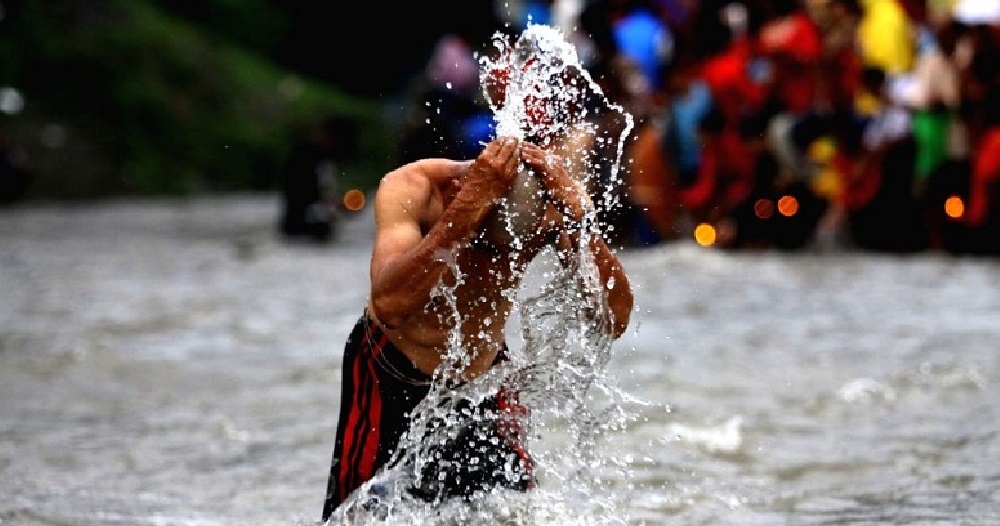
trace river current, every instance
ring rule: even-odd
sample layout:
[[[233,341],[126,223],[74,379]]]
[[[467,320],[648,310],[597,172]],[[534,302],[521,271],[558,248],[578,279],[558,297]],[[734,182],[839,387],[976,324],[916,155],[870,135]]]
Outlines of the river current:
[[[0,211],[0,525],[306,526],[318,523],[337,421],[342,344],[366,301],[372,228],[365,212],[343,218],[335,241],[328,245],[288,244],[274,235],[279,202],[273,194],[190,199],[17,206]],[[728,252],[679,242],[619,252],[636,291],[636,308],[629,333],[612,344],[604,378],[587,399],[596,406],[614,402],[608,425],[591,445],[601,461],[593,473],[595,494],[615,517],[594,517],[592,524],[744,526],[781,525],[1000,525],[1000,260],[930,254],[896,256],[848,251]],[[542,430],[537,446],[545,452],[573,448],[579,428],[555,424]],[[564,493],[558,479],[542,480],[540,496]],[[558,515],[535,522],[561,525]]]

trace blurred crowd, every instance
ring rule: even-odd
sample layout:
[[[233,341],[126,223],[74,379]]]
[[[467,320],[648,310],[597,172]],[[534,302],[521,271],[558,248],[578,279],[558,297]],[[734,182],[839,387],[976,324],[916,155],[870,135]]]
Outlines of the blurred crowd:
[[[728,248],[854,247],[895,252],[935,250],[966,254],[1000,254],[1000,0],[585,0],[568,14],[563,2],[517,2],[521,15],[507,28],[515,32],[524,23],[557,24],[577,47],[583,64],[609,98],[623,105],[636,119],[626,148],[621,188],[622,213],[609,216],[618,246],[641,247],[694,237],[699,243]],[[450,33],[440,39],[406,106],[398,162],[429,156],[470,157],[492,133],[489,109],[481,102],[476,43]]]

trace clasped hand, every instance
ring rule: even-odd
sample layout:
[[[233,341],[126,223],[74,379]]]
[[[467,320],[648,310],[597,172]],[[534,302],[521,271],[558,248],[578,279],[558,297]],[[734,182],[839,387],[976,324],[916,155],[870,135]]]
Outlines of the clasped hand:
[[[538,174],[549,200],[564,217],[566,222],[578,224],[585,220],[588,212],[593,209],[594,205],[583,183],[570,175],[559,157],[532,143],[509,137],[501,137],[490,142],[473,162],[465,176],[462,186],[485,205],[491,205],[511,191],[518,173],[517,166],[521,160]]]
[[[569,174],[561,158],[533,144],[525,142],[521,145],[520,153],[526,164],[540,174],[543,185],[551,202],[562,215],[567,222],[578,224],[586,219],[587,213],[595,207],[584,184]]]
[[[472,191],[478,199],[483,199],[488,204],[492,204],[509,192],[513,186],[517,174],[518,154],[518,140],[510,137],[501,137],[490,142],[473,162],[466,173],[462,186]]]

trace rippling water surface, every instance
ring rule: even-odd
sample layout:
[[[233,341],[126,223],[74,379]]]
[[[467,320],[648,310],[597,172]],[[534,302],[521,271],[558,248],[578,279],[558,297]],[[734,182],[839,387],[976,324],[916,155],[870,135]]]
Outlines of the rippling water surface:
[[[91,205],[14,207],[0,210],[0,525],[308,525],[319,519],[335,428],[342,344],[365,301],[371,229],[364,214],[344,220],[337,242],[328,246],[286,245],[273,236],[278,198],[267,195],[173,201],[126,201]],[[637,292],[632,331],[613,344],[608,381],[626,394],[627,424],[597,444],[618,466],[597,475],[627,524],[727,526],[881,524],[1000,525],[1000,261],[927,254],[903,257],[852,253],[726,253],[682,243],[621,254]],[[538,444],[551,449],[574,437],[554,425]]]

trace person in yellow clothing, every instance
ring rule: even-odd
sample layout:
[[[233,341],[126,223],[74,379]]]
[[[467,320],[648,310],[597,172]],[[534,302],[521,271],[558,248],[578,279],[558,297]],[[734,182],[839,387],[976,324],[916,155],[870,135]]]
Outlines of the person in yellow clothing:
[[[860,56],[865,65],[879,67],[890,76],[906,73],[912,69],[915,57],[915,48],[912,27],[900,0],[862,0],[864,11],[857,34]]]

